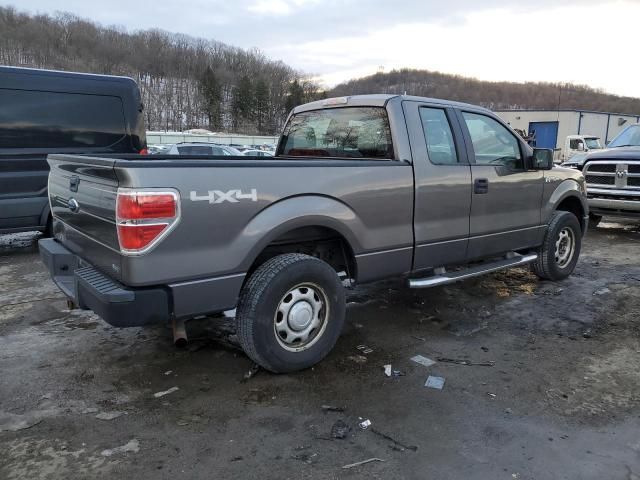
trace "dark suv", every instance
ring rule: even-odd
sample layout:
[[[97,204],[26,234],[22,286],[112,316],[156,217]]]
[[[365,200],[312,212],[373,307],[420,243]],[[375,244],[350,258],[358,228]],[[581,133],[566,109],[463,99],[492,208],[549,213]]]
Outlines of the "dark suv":
[[[146,140],[142,105],[137,84],[131,78],[84,74],[0,66],[0,233],[36,230],[45,231],[51,223],[47,192],[48,165],[46,161],[47,153],[107,154],[112,153],[146,153]]]

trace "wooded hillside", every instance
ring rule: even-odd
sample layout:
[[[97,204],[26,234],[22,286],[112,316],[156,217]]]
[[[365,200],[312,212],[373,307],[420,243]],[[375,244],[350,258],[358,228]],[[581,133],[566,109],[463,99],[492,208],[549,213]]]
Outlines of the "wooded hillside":
[[[184,130],[194,128],[207,128],[213,131],[231,131],[248,134],[278,134],[288,112],[293,106],[326,96],[338,96],[365,93],[402,93],[470,102],[493,109],[520,108],[537,109],[570,108],[640,114],[640,99],[615,96],[583,86],[565,84],[493,82],[423,70],[401,69],[349,81],[325,92],[309,77],[281,62],[269,59],[257,50],[245,50],[214,41],[157,30],[129,32],[113,27],[104,27],[67,13],[53,15],[30,15],[9,7],[0,7],[0,64],[17,66],[130,76],[139,83],[145,108],[146,124],[149,130]]]
[[[640,99],[612,95],[586,86],[567,84],[542,83],[489,82],[466,77],[424,70],[402,69],[384,73],[380,73],[347,82],[337,86],[329,92],[329,96],[338,96],[368,93],[385,93],[414,95],[455,100],[481,105],[493,110],[508,109],[579,109],[640,115]]]
[[[145,108],[146,124],[149,130],[183,130],[193,128],[208,128],[213,131],[235,131],[250,134],[271,134],[278,133],[288,112],[293,106],[316,98],[318,91],[317,85],[284,63],[268,59],[257,50],[248,51],[212,41],[156,30],[129,33],[112,27],[104,27],[69,14],[31,16],[9,7],[0,7],[0,64],[5,65],[130,76],[139,83]]]

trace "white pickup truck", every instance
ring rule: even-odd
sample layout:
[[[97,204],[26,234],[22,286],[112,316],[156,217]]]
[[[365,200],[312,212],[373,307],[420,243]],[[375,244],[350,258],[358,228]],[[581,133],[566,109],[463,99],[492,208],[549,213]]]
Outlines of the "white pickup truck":
[[[595,150],[599,150],[603,148],[599,137],[591,135],[570,135],[566,137],[564,145],[560,150],[559,154],[556,158],[556,162],[562,163],[567,161],[576,154],[581,153],[587,153]]]

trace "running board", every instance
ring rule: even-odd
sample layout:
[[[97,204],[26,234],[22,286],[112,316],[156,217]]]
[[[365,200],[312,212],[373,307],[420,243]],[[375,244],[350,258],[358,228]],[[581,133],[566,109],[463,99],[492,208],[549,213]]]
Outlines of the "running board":
[[[449,273],[440,268],[438,274],[424,278],[410,279],[409,284],[410,288],[427,288],[442,285],[444,285],[504,269],[531,263],[537,259],[537,254],[521,255],[518,254],[504,259]]]

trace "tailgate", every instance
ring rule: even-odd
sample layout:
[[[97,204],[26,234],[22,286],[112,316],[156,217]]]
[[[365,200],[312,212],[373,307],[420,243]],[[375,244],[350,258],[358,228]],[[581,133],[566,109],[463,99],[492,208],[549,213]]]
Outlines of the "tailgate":
[[[115,213],[118,182],[113,166],[114,159],[69,155],[49,155],[47,160],[50,166],[50,172],[48,190],[51,207],[54,219],[54,237],[64,244],[68,249],[110,276],[120,280],[121,274],[121,261],[115,221]]]

